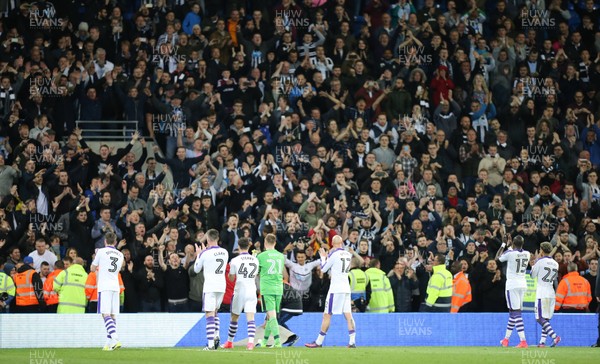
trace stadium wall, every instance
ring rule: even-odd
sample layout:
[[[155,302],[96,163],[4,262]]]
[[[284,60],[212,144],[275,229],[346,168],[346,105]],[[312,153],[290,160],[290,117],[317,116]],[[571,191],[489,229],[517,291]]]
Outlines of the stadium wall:
[[[356,314],[357,346],[497,346],[505,331],[508,314],[498,313],[427,314],[423,313],[391,314],[365,314]],[[46,348],[101,347],[105,340],[104,321],[97,315],[1,314],[0,319],[0,348]],[[189,314],[145,313],[143,314],[120,314],[117,319],[117,328],[123,345],[129,347],[197,347],[206,345],[204,314]],[[597,316],[593,314],[556,314],[551,322],[555,330],[562,338],[561,346],[589,346],[597,340]],[[289,328],[302,338],[297,345],[314,340],[319,332],[322,314],[317,313],[306,313],[287,322]],[[342,346],[347,344],[348,337],[346,324],[343,316],[334,316],[325,342],[326,346]],[[524,317],[527,339],[530,344],[538,343],[541,328],[535,321],[533,313],[526,313]],[[230,314],[221,314],[221,339],[226,337]],[[247,336],[245,318],[241,317],[236,341]],[[510,344],[516,345],[519,339],[515,331]],[[265,314],[258,314],[257,323],[261,325]]]

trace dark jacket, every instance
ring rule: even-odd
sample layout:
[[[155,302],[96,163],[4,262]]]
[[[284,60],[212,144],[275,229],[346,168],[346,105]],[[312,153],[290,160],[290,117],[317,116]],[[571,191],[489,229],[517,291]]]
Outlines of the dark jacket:
[[[399,279],[395,273],[390,278],[391,286],[394,294],[395,312],[412,312],[412,295],[416,292],[418,296],[419,289],[419,284],[418,280],[409,279],[405,274]]]
[[[159,268],[154,268],[153,270],[155,277],[154,281],[147,279],[147,270],[145,266],[144,266],[138,270],[135,275],[135,279],[137,284],[138,292],[139,297],[140,301],[153,302],[160,301],[161,299],[162,290],[164,286],[164,281],[162,273]]]
[[[157,162],[167,164],[171,170],[173,177],[173,181],[177,189],[187,187],[192,183],[191,177],[192,178],[189,174],[189,169],[195,164],[201,162],[204,158],[204,156],[200,156],[195,158],[185,158],[182,160],[178,158],[174,158],[170,159],[163,158],[159,155],[155,156]]]

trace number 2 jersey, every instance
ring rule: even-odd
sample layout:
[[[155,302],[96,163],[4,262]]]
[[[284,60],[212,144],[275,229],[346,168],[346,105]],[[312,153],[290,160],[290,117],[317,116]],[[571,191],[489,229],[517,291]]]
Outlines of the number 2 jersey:
[[[531,276],[537,280],[536,298],[555,298],[554,282],[558,276],[559,264],[551,257],[546,256],[537,260],[537,261],[532,268],[531,272]]]
[[[226,282],[225,273],[228,260],[228,254],[227,250],[218,246],[213,246],[204,250],[197,258],[194,265],[194,271],[197,273],[204,270],[204,281],[203,292],[207,292],[224,293],[226,290]]]
[[[530,258],[530,254],[528,251],[520,249],[516,250],[511,249],[504,252],[499,258],[500,262],[507,262],[506,277],[507,277],[506,286],[506,290],[509,290],[517,288],[527,288],[526,273]]]
[[[331,281],[329,291],[331,293],[351,293],[351,290],[348,277],[352,255],[352,254],[340,248],[331,251],[326,259],[326,260],[321,259],[321,268],[324,273],[330,272]]]
[[[123,254],[113,246],[108,246],[97,250],[94,260],[91,264],[97,267],[97,288],[98,292],[113,291],[120,292],[119,275],[124,259]]]
[[[230,275],[236,275],[236,281],[234,294],[239,294],[242,292],[253,293],[255,294],[257,290],[255,280],[258,273],[259,262],[257,258],[248,253],[242,253],[230,261]]]

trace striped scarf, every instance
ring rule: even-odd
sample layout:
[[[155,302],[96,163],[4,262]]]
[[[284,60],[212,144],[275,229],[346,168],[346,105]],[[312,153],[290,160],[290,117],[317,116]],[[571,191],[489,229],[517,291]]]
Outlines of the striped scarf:
[[[7,115],[11,112],[12,108],[15,103],[16,99],[14,92],[14,91],[11,86],[8,90],[4,89],[5,88],[0,88],[0,111],[3,116]]]

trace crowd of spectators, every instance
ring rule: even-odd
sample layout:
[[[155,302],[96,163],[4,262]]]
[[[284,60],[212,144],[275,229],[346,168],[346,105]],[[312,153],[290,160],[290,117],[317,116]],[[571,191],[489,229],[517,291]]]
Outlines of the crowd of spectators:
[[[600,11],[597,2],[549,0],[439,1],[336,0],[192,1],[167,0],[43,1],[0,1],[0,256],[6,259],[5,270],[11,274],[29,254],[43,278],[64,255],[83,257],[89,267],[95,248],[102,247],[105,232],[115,232],[126,258],[123,274],[126,312],[167,310],[169,300],[190,299],[189,310],[199,310],[198,276],[186,274],[206,229],[217,228],[221,234],[220,244],[233,256],[239,237],[249,237],[260,252],[265,233],[277,233],[279,250],[287,254],[291,285],[304,293],[305,311],[321,311],[329,280],[313,262],[335,234],[341,235],[359,267],[378,266],[392,278],[397,310],[415,311],[424,299],[433,254],[445,254],[449,268],[457,260],[473,285],[473,311],[504,311],[504,275],[494,256],[508,234],[525,236],[525,249],[537,253],[540,242],[551,241],[563,276],[568,262],[577,262],[580,272],[593,281],[597,275],[600,216],[600,93]],[[89,129],[111,128],[94,120],[137,121],[128,146],[115,150],[109,142],[92,151],[86,142],[87,131],[75,128],[75,120],[87,120]],[[144,152],[136,156],[131,150],[139,144]]]

